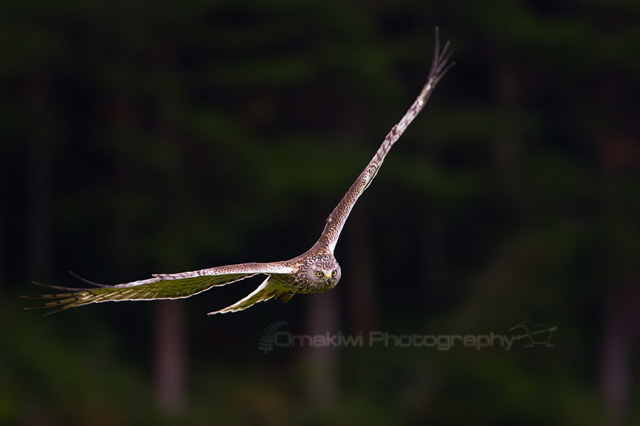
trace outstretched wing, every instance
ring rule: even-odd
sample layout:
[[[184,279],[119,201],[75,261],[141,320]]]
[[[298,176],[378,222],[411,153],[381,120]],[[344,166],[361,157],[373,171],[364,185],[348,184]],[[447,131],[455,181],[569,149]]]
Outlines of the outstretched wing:
[[[211,312],[207,315],[210,315],[222,313],[235,312],[246,309],[257,303],[269,300],[273,298],[276,299],[283,295],[283,302],[289,301],[293,294],[286,290],[282,289],[275,285],[273,285],[273,276],[269,276],[259,287],[247,296],[234,304],[220,310]]]
[[[23,297],[46,301],[41,305],[27,308],[27,309],[48,308],[54,308],[49,314],[84,305],[112,301],[133,301],[186,298],[192,296],[216,286],[220,286],[235,282],[260,274],[292,274],[292,267],[279,262],[274,263],[249,263],[224,266],[173,274],[154,274],[152,278],[109,286],[101,286],[96,288],[77,289],[33,282],[37,284],[63,292],[59,293]]]
[[[447,52],[451,41],[447,41],[441,53],[439,49],[439,30],[436,26],[435,33],[435,43],[434,56],[428,79],[420,94],[397,125],[395,125],[387,135],[373,158],[356,180],[327,219],[325,227],[318,241],[314,247],[326,248],[333,253],[343,227],[353,207],[358,199],[371,183],[392,146],[404,132],[414,119],[422,110],[437,84],[444,75],[456,62],[452,62],[447,65],[451,52]]]

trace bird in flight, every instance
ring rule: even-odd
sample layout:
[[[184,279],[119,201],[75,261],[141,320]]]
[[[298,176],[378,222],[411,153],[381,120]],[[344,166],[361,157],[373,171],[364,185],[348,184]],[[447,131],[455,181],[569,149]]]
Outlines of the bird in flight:
[[[107,286],[89,282],[94,288],[77,289],[33,282],[60,292],[56,293],[25,297],[44,301],[42,305],[27,308],[53,308],[48,314],[84,305],[112,301],[134,301],[187,298],[212,288],[236,282],[257,275],[267,275],[265,279],[257,289],[244,298],[225,308],[209,313],[214,314],[241,311],[263,301],[280,298],[285,303],[297,293],[303,294],[324,292],[334,288],[341,278],[341,269],[334,256],[334,250],[343,227],[351,211],[358,199],[369,186],[379,170],[388,152],[423,108],[440,80],[455,63],[448,63],[450,56],[448,40],[441,52],[439,45],[439,32],[436,26],[434,55],[427,82],[417,98],[402,118],[389,132],[372,159],[355,181],[326,220],[326,224],[317,242],[306,252],[289,260],[263,263],[246,263],[215,267],[181,273],[163,274],[154,274],[151,278]]]

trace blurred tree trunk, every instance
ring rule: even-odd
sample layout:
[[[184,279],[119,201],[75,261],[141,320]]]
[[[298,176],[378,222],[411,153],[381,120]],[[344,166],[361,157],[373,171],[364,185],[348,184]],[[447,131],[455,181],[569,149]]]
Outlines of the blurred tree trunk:
[[[4,265],[3,258],[4,260],[3,250],[2,235],[3,231],[4,231],[0,225],[0,306],[3,302],[4,290]],[[0,179],[0,224],[2,224],[3,222],[3,216],[4,200],[2,183],[2,179]]]
[[[344,235],[341,242],[346,249],[349,263],[348,280],[348,304],[350,324],[353,330],[366,332],[374,329],[377,321],[377,312],[375,302],[375,284],[376,278],[374,272],[372,245],[369,234],[372,229],[369,219],[369,214],[367,194],[363,194],[354,207],[344,228]],[[342,135],[344,140],[353,141],[353,145],[362,146],[372,157],[378,148],[376,140],[366,137],[370,132],[365,131],[368,127],[363,118],[364,105],[354,99],[343,105],[343,122],[338,130]],[[371,157],[365,157],[364,163],[356,165],[353,174],[354,178],[360,173]],[[346,183],[343,189],[344,193],[348,190],[350,183]]]
[[[345,226],[345,232],[348,236],[343,243],[347,245],[349,264],[348,278],[349,312],[352,330],[366,332],[374,329],[377,322],[377,314],[375,300],[375,278],[374,273],[375,267],[372,260],[371,239],[368,232],[370,228],[367,213],[366,200],[360,200],[356,208],[352,211],[348,226]]]
[[[521,161],[521,154],[523,150],[522,131],[517,121],[513,119],[521,108],[522,102],[522,90],[521,77],[518,68],[507,62],[503,55],[496,53],[498,60],[494,63],[495,89],[496,103],[504,113],[503,125],[498,131],[493,154],[494,163],[501,176],[497,176],[501,182],[506,183],[509,199],[514,202],[514,207],[521,218],[526,215],[527,209],[523,204],[525,200],[524,194],[516,188],[512,178]]]
[[[437,206],[427,206],[428,211],[423,214],[426,219],[424,225],[424,244],[426,247],[424,251],[424,258],[423,279],[426,285],[424,292],[427,299],[427,303],[432,303],[434,299],[439,301],[451,291],[451,286],[448,285],[448,264],[446,238],[446,220]],[[431,200],[435,198],[427,198],[427,203]]]
[[[629,105],[624,104],[624,94],[629,88],[617,79],[607,75],[602,77],[596,91],[600,103],[607,106],[607,110],[601,111],[606,127],[594,126],[595,132],[596,158],[600,165],[599,198],[602,225],[600,254],[599,259],[605,272],[602,281],[605,285],[600,293],[603,303],[604,318],[600,365],[601,391],[607,410],[606,424],[614,426],[629,424],[629,416],[632,411],[634,366],[632,361],[638,357],[634,352],[640,337],[640,283],[637,253],[638,225],[637,208],[632,204],[636,201],[637,187],[627,185],[630,172],[637,172],[640,162],[640,149],[636,132],[637,126],[628,123],[638,121],[627,117]]]
[[[640,301],[640,285],[638,277],[637,258],[627,255],[627,238],[636,231],[637,218],[629,216],[628,195],[620,184],[625,170],[637,168],[638,152],[633,140],[615,135],[608,135],[600,139],[598,158],[601,163],[601,187],[600,200],[602,208],[603,231],[604,239],[600,259],[606,272],[603,281],[607,283],[603,299],[604,322],[601,350],[601,390],[607,410],[607,424],[614,426],[626,424],[631,409],[633,368],[632,361],[634,357],[633,348],[640,334],[640,315],[638,308]],[[612,100],[609,105],[616,105]]]
[[[155,348],[156,384],[160,408],[167,414],[174,416],[181,414],[184,410],[186,399],[185,393],[187,378],[187,342],[185,328],[184,302],[180,300],[159,301],[156,312],[156,344]]]
[[[185,409],[187,398],[186,394],[188,373],[187,362],[187,338],[184,305],[182,301],[164,301],[158,305],[156,323],[156,383],[160,409],[171,416],[180,415]],[[184,240],[185,233],[180,232],[188,219],[185,215],[192,200],[187,199],[188,190],[181,162],[185,159],[169,156],[163,164],[164,185],[170,208],[166,211],[166,229],[157,231],[166,234],[164,239],[167,243],[162,262],[167,267],[173,269],[172,265],[176,265],[177,269],[182,269],[188,254],[179,251],[189,243]],[[159,145],[166,146],[168,151],[177,155],[180,151],[181,138],[179,134],[179,125],[181,93],[178,70],[179,66],[175,47],[168,42],[158,47],[159,77],[160,86],[157,91],[159,109],[157,135]],[[172,246],[179,247],[176,251]],[[176,252],[180,254],[177,259]]]
[[[629,408],[631,383],[630,379],[631,375],[631,357],[630,348],[631,344],[629,332],[628,313],[620,307],[625,305],[625,288],[612,288],[604,301],[604,331],[601,358],[601,377],[602,391],[607,411],[606,425],[614,426],[623,424]]]
[[[308,347],[305,364],[308,369],[308,383],[309,399],[319,409],[325,408],[337,400],[337,348],[330,345],[322,347]],[[339,304],[337,292],[330,291],[325,293],[310,295],[307,321],[308,325],[308,332],[311,336],[337,333]]]
[[[28,80],[27,95],[30,112],[30,119],[33,143],[29,144],[30,152],[28,175],[29,189],[29,231],[30,273],[35,276],[43,276],[48,274],[50,269],[51,219],[51,148],[53,136],[52,114],[48,99],[48,86],[46,77],[42,72],[35,70]]]

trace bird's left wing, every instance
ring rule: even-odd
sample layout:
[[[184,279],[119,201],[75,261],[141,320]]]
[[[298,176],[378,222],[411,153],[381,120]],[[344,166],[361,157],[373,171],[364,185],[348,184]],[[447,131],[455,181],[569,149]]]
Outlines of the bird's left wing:
[[[62,291],[58,293],[22,297],[41,300],[46,303],[26,309],[49,308],[54,308],[49,314],[84,305],[112,301],[134,301],[187,298],[216,286],[220,286],[235,282],[260,274],[289,274],[293,272],[292,267],[279,262],[274,263],[248,263],[224,266],[173,274],[154,274],[152,278],[109,286],[101,286],[94,288],[77,289],[34,282],[35,284]]]
[[[343,227],[355,203],[372,182],[390,149],[401,136],[417,115],[421,112],[439,81],[455,63],[448,63],[451,54],[449,50],[450,40],[445,43],[444,48],[440,52],[439,37],[439,30],[436,26],[435,33],[435,44],[433,60],[427,81],[420,94],[399,122],[388,133],[375,155],[347,192],[327,219],[325,227],[319,239],[316,243],[316,246],[327,249],[333,253]]]

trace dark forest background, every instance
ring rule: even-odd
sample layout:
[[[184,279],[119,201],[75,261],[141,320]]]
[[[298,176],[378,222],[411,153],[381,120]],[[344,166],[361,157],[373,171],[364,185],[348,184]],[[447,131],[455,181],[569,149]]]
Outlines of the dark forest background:
[[[631,425],[640,423],[640,118],[640,1],[455,1],[201,1],[5,0],[0,13],[0,424],[47,425],[204,424],[462,424]],[[335,252],[344,274],[336,290],[320,295],[297,295],[289,303],[267,302],[237,314],[206,316],[251,292],[261,281],[253,279],[179,301],[98,304],[42,318],[41,311],[23,311],[34,302],[18,297],[43,292],[31,280],[83,287],[68,271],[105,283],[125,282],[159,272],[176,272],[239,262],[283,260],[307,250],[320,234],[325,219],[426,82],[437,24],[443,40],[452,38],[456,65],[444,78],[425,109],[389,155],[375,181],[356,206]],[[458,344],[448,348],[365,344],[371,330],[398,336],[523,336],[525,319],[550,335],[552,347],[520,339],[508,350],[498,344],[478,350]],[[265,340],[277,330],[296,335],[364,336],[360,347],[269,347]]]

